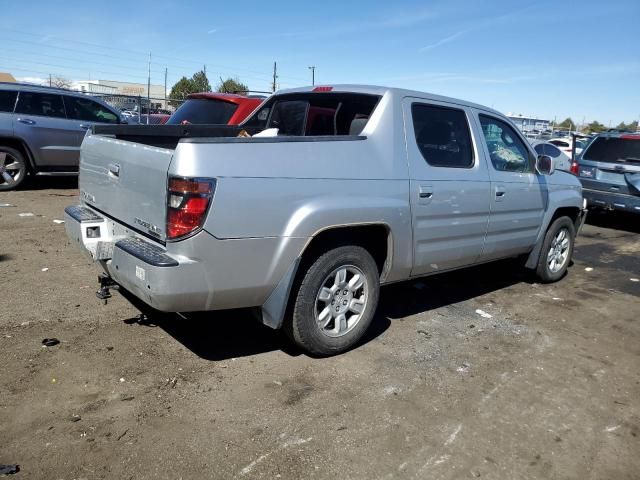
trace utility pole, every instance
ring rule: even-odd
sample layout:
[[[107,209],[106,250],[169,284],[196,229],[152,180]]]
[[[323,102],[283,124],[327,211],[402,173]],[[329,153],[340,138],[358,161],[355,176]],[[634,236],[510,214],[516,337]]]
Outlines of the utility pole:
[[[149,124],[150,106],[151,105],[150,100],[150,83],[151,63],[151,52],[149,52],[148,71],[148,89],[147,96],[148,102],[147,106],[148,110],[147,115],[147,125]]]
[[[308,68],[311,70],[312,74],[312,86],[316,85],[315,84],[315,66],[309,66]]]
[[[49,87],[52,87],[52,76],[53,75],[49,74]]]
[[[272,87],[272,91],[275,92],[277,88],[277,65],[275,61],[274,60],[273,75],[273,80]]]
[[[164,84],[164,107],[166,110],[168,106],[167,103],[167,77],[168,69],[169,68],[165,67]]]

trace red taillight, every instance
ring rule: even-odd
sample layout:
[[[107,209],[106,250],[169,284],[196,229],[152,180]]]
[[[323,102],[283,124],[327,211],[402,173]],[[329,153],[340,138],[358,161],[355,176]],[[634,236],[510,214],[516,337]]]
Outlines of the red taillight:
[[[572,174],[577,175],[578,175],[578,163],[575,161],[574,160],[571,164],[570,171]]]
[[[640,140],[640,134],[626,134],[620,136],[621,139],[630,140]]]
[[[208,210],[215,187],[215,180],[211,179],[204,180],[200,179],[178,178],[174,177],[169,179],[167,199],[167,240],[174,240],[183,237],[196,231],[202,226]]]
[[[329,86],[320,86],[316,87],[311,91],[316,92],[328,92],[332,91],[333,87]]]

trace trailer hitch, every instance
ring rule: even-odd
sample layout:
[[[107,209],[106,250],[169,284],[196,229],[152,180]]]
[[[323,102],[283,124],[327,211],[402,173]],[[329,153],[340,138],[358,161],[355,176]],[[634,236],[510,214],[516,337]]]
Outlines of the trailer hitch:
[[[112,297],[110,290],[118,290],[119,286],[108,274],[103,273],[98,276],[98,282],[100,285],[100,287],[96,293],[97,298],[104,301],[104,305],[108,304],[107,303],[108,299]]]

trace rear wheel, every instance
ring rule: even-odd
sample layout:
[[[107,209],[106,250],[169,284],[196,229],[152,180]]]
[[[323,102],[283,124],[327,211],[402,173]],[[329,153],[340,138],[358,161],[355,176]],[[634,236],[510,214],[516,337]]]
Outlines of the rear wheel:
[[[313,355],[326,356],[341,353],[347,350],[359,341],[371,323],[377,307],[379,292],[379,275],[376,263],[367,250],[358,246],[343,246],[328,251],[315,260],[305,273],[296,294],[292,316],[286,322],[284,328],[291,339],[300,347]]]
[[[9,147],[0,146],[0,191],[12,190],[18,187],[23,181],[27,173],[27,166],[24,157],[19,151]]]
[[[553,222],[546,233],[536,271],[537,276],[542,282],[547,283],[555,282],[565,275],[573,253],[575,237],[575,227],[573,221],[567,217],[560,217]]]

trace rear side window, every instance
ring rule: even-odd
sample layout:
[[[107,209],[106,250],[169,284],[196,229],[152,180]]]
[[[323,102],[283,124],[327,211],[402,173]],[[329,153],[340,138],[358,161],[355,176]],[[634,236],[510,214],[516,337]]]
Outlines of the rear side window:
[[[583,160],[588,160],[602,162],[640,164],[640,135],[629,135],[628,138],[620,137],[597,137],[589,146],[582,155]]]
[[[427,163],[432,166],[455,168],[468,168],[473,166],[474,160],[470,133],[466,115],[462,110],[414,103],[412,107],[412,115],[416,142],[419,149]]]
[[[220,100],[199,98],[193,98],[185,101],[173,114],[166,123],[175,125],[184,123],[197,124],[227,124],[239,106],[236,104]]]
[[[0,91],[0,112],[13,112],[17,96],[17,91]]]
[[[20,91],[15,111],[22,114],[44,116],[49,117],[66,118],[62,97],[61,95],[35,92],[24,92]]]
[[[91,122],[104,123],[119,123],[119,117],[111,111],[100,104],[90,99],[70,96],[65,96],[64,99],[66,110],[68,118]]]
[[[293,136],[324,136],[347,135],[360,135],[380,98],[376,95],[350,93],[304,92],[306,93],[286,94],[275,96],[246,121],[242,126],[258,128],[278,128],[278,135]]]
[[[480,120],[484,136],[486,141],[492,164],[497,171],[502,171],[518,173],[528,173],[533,172],[533,162],[530,160],[529,151],[523,142],[516,133],[513,128],[506,123],[496,118],[485,115],[480,115]]]

